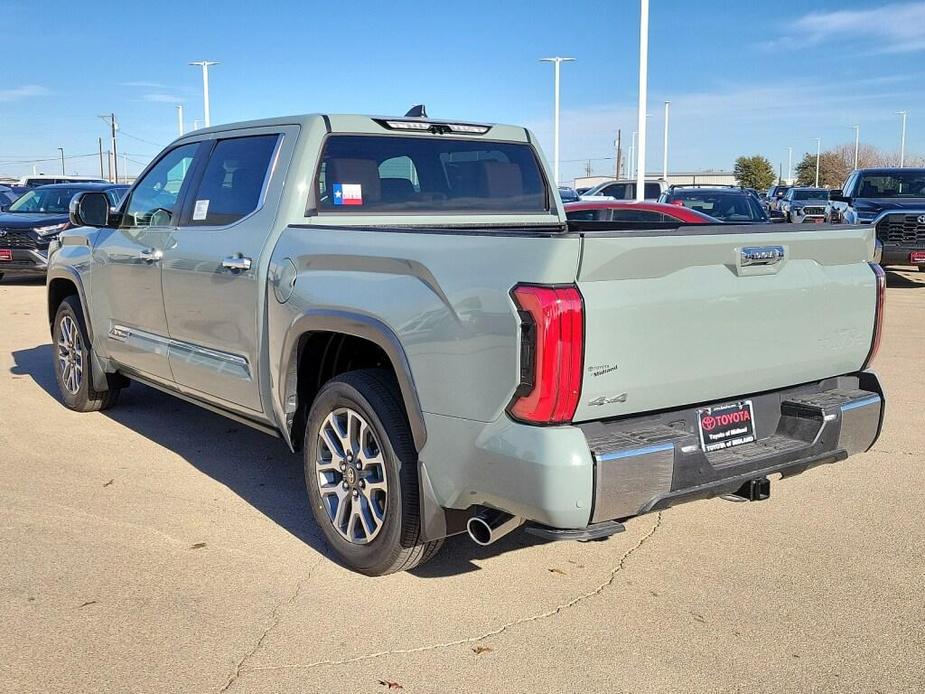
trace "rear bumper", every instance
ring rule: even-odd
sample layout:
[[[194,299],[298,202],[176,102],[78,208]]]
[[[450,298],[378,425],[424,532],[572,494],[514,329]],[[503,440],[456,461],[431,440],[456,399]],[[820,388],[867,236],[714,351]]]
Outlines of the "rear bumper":
[[[0,261],[0,274],[45,274],[47,270],[47,256],[42,250],[26,249],[20,249],[14,248],[12,251],[12,261]]]
[[[547,537],[586,537],[586,530],[615,532],[609,523],[688,501],[735,492],[746,481],[776,473],[789,476],[821,464],[838,462],[873,445],[880,433],[885,402],[877,377],[870,371],[777,391],[729,398],[752,400],[757,442],[709,453],[702,450],[697,432],[697,406],[647,415],[558,427],[537,427],[515,423],[505,417],[489,423],[425,414],[429,434],[420,462],[422,512],[427,540],[464,530],[466,518],[479,506],[498,509],[526,519],[529,527],[544,526]],[[549,534],[551,528],[569,532]]]
[[[884,409],[883,391],[874,373],[866,372],[796,388],[750,396],[754,408],[757,442],[706,454],[702,449],[697,432],[697,407],[644,417],[582,426],[595,462],[595,489],[591,523],[629,517],[685,502],[735,492],[745,481],[776,473],[789,476],[818,465],[837,462],[870,448],[879,436]]]

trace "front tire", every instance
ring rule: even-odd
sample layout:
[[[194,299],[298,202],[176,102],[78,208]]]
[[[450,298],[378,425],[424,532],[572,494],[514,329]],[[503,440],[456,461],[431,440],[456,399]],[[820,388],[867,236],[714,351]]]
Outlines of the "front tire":
[[[92,386],[91,345],[79,300],[74,296],[68,296],[59,305],[53,324],[53,334],[54,366],[56,379],[63,404],[70,409],[81,412],[104,410],[115,405],[121,390],[113,383],[107,391],[96,391]]]
[[[342,563],[352,570],[371,576],[378,576],[414,568],[434,556],[442,544],[442,539],[428,542],[422,541],[416,452],[395,379],[388,372],[377,369],[366,369],[341,374],[324,385],[313,402],[307,419],[304,442],[304,462],[306,486],[314,518]]]

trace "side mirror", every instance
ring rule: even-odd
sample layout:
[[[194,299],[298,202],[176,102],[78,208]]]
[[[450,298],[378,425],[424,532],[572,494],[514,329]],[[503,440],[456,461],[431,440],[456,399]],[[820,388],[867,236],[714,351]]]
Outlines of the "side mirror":
[[[2,204],[4,205],[0,205],[0,212],[7,212],[10,206],[10,204]]]
[[[847,197],[843,195],[843,191],[840,189],[833,189],[829,191],[828,200],[833,201],[847,202],[849,201]]]
[[[106,227],[109,223],[110,217],[110,201],[106,193],[93,191],[84,191],[74,196],[71,200],[69,206],[69,216],[71,225],[76,226]]]

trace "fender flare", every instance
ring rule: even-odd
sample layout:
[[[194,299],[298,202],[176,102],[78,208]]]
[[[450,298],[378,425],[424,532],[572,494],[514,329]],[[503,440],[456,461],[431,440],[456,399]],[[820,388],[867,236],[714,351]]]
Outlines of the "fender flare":
[[[382,349],[391,362],[398,382],[403,403],[410,426],[416,450],[421,452],[427,437],[423,413],[407,356],[398,337],[390,327],[380,320],[369,315],[334,309],[308,309],[292,321],[287,330],[282,349],[278,386],[281,397],[274,405],[279,407],[284,438],[292,448],[292,428],[298,404],[298,344],[303,335],[313,332],[327,332],[340,333],[364,339],[375,344]]]
[[[94,389],[98,391],[105,391],[109,389],[109,384],[106,373],[94,348],[95,341],[92,321],[88,309],[85,291],[80,275],[73,267],[63,265],[49,268],[45,285],[50,288],[54,280],[65,280],[74,285],[84,318],[84,321],[91,344],[90,354],[91,374]],[[54,315],[50,301],[50,293],[46,292],[46,300],[50,331],[53,336]]]

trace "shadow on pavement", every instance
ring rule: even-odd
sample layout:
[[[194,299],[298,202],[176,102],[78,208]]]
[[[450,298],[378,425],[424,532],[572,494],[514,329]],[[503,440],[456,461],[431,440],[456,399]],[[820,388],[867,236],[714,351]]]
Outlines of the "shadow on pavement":
[[[886,269],[886,274],[887,286],[890,288],[925,288],[925,272],[910,271],[910,274],[902,274],[896,270]],[[919,280],[916,276],[917,275],[923,279]]]
[[[0,285],[24,285],[28,286],[43,285],[47,282],[44,275],[13,275],[4,272],[2,267],[0,267]]]
[[[199,470],[225,486],[284,529],[330,559],[336,562],[312,516],[305,489],[301,455],[291,453],[282,441],[144,385],[134,383],[120,395],[118,405],[102,414],[182,457]],[[465,535],[450,537],[436,558],[411,572],[417,578],[434,578],[456,575],[481,569],[473,562],[547,542],[521,531],[516,531],[489,547],[478,546]],[[10,371],[17,376],[27,376],[58,402],[57,385],[52,366],[52,345],[45,344],[32,348],[12,352],[14,365]]]

